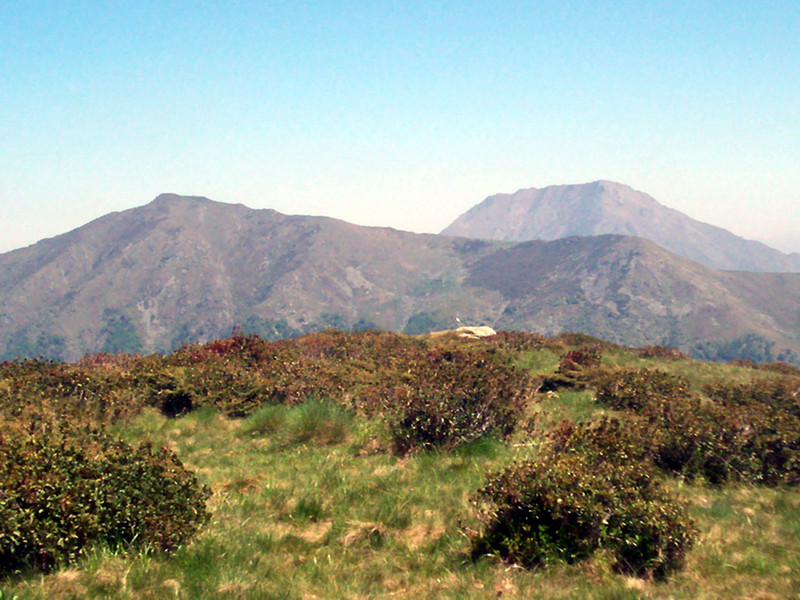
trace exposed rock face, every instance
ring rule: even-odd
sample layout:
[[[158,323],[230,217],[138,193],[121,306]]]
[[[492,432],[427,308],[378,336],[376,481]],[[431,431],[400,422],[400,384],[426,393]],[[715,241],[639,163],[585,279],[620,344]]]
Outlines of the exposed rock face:
[[[479,339],[496,335],[496,331],[490,327],[486,326],[464,326],[457,328],[456,333],[461,337],[475,339]]]
[[[498,194],[487,198],[454,221],[441,234],[474,238],[515,241],[553,240],[571,236],[591,236],[611,233],[636,236],[652,241],[674,253],[718,269],[764,272],[800,272],[800,253],[786,254],[758,242],[746,240],[718,227],[697,221],[684,214],[664,206],[648,195],[621,184],[607,181],[597,181],[589,184],[552,186],[540,189],[522,189],[513,194]]]

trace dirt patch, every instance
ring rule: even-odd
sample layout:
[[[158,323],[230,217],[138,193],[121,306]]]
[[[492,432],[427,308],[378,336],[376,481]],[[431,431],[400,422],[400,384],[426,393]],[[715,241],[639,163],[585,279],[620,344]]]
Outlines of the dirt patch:
[[[370,545],[376,545],[381,543],[386,536],[386,532],[383,524],[376,522],[363,522],[357,521],[351,523],[347,531],[340,539],[343,546],[348,547],[360,542],[366,542]]]
[[[332,520],[324,520],[322,521],[312,523],[299,531],[296,535],[302,539],[310,543],[318,543],[324,540],[324,539],[332,529]]]
[[[446,529],[444,523],[435,511],[426,511],[424,521],[413,524],[404,530],[403,539],[410,550],[418,550],[436,541],[445,533]]]

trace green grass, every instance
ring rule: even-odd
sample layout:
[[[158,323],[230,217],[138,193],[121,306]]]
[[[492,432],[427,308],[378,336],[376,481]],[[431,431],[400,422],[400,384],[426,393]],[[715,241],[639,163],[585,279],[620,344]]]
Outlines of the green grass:
[[[369,421],[323,399],[292,406],[265,406],[245,419],[229,419],[207,407],[171,420],[151,408],[114,430],[129,441],[145,439],[170,448],[214,491],[208,504],[213,517],[198,536],[172,555],[134,554],[96,548],[78,563],[46,575],[29,575],[0,581],[0,599],[66,600],[71,598],[146,599],[479,598],[523,598],[608,600],[754,598],[800,598],[800,491],[794,488],[770,489],[747,485],[714,488],[668,479],[669,488],[688,502],[700,531],[699,541],[689,553],[685,567],[661,583],[615,574],[610,557],[600,553],[577,565],[555,564],[546,569],[526,570],[488,558],[472,561],[467,532],[477,524],[470,498],[484,483],[487,474],[536,454],[541,444],[523,431],[508,443],[488,438],[449,452],[425,452],[401,458],[390,453],[389,427],[378,419]],[[728,365],[640,358],[621,348],[604,353],[604,367],[656,368],[688,377],[695,390],[715,380],[746,381],[755,377],[750,369]],[[592,390],[559,390],[532,403],[530,416],[537,429],[565,418],[582,421],[599,412]],[[547,349],[521,354],[518,363],[536,375],[555,372],[559,354]]]
[[[307,433],[309,413],[331,416],[319,407],[284,409],[282,428],[255,428],[265,417],[260,412],[245,420],[231,420],[204,410],[173,421],[149,410],[123,430],[131,438],[147,437],[176,450],[188,467],[195,469],[214,492],[210,502],[213,518],[196,540],[171,556],[122,554],[98,549],[77,565],[52,574],[3,583],[3,597],[62,599],[71,598],[498,598],[738,598],[757,591],[765,598],[788,598],[800,592],[795,574],[800,570],[799,524],[800,494],[794,490],[749,487],[712,489],[671,482],[676,492],[688,499],[702,532],[700,542],[690,554],[686,568],[661,584],[613,574],[603,554],[577,566],[557,565],[546,570],[526,571],[485,558],[473,563],[463,528],[471,525],[469,496],[483,484],[486,472],[496,470],[536,450],[487,440],[450,453],[430,452],[403,459],[375,449],[381,446],[365,442],[382,436],[380,424],[347,423],[345,436],[326,443],[288,431],[295,427]],[[590,392],[571,392],[546,401],[548,410],[581,415],[591,410]]]

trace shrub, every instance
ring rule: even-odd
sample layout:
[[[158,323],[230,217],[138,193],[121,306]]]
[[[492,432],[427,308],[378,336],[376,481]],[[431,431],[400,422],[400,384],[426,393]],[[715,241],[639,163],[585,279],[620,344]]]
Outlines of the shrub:
[[[696,531],[683,506],[670,496],[650,470],[638,464],[605,461],[581,452],[552,454],[535,460],[515,464],[490,477],[485,487],[472,498],[480,513],[482,531],[473,537],[473,557],[492,554],[527,567],[545,565],[553,560],[580,561],[601,548],[609,550],[614,556],[616,569],[623,572],[660,577],[679,567],[695,539]]]
[[[530,382],[526,374],[518,370],[490,349],[477,347],[469,348],[459,349],[438,348],[430,351],[412,364],[409,372],[410,380],[387,391],[386,404],[389,411],[394,414],[394,440],[396,450],[402,454],[412,451],[437,447],[448,449],[489,436],[506,437],[512,433],[524,409],[529,393]]]
[[[561,356],[557,370],[552,376],[545,377],[542,382],[541,391],[553,391],[560,388],[584,388],[597,376],[601,362],[600,350],[596,347],[586,347],[581,349],[571,350]]]
[[[685,380],[665,373],[645,370],[623,371],[609,375],[597,388],[597,398],[600,403],[636,414],[636,419],[626,421],[629,426],[620,439],[628,438],[639,439],[649,454],[649,460],[663,470],[690,478],[701,477],[713,484],[720,484],[732,479],[739,479],[768,485],[800,483],[800,422],[797,380],[792,378],[758,381],[747,384],[717,383],[704,388],[710,398],[700,398],[691,393]],[[587,429],[573,436],[570,443],[576,446],[591,447],[601,442],[593,438],[593,432]]]
[[[546,338],[538,334],[515,331],[501,331],[486,340],[489,343],[499,347],[517,352],[526,352],[540,350],[550,345]]]
[[[596,387],[596,398],[599,403],[612,408],[632,410],[643,410],[654,403],[658,403],[666,399],[684,398],[689,396],[689,383],[683,378],[657,370],[641,369],[622,369],[610,373],[600,379]]]
[[[652,426],[645,421],[634,416],[628,416],[623,419],[615,417],[602,416],[577,424],[566,418],[551,430],[547,435],[551,443],[551,450],[556,453],[564,453],[578,451],[585,452],[600,459],[617,462],[641,462],[651,463],[656,449]]]
[[[704,392],[711,398],[727,407],[740,406],[747,406],[756,403],[766,406],[800,417],[800,378],[783,376],[775,378],[756,380],[745,384],[741,384],[719,381],[704,387]]]
[[[634,349],[633,354],[641,358],[660,358],[672,361],[683,360],[689,360],[689,356],[677,349],[672,347],[660,345],[655,345]]]
[[[175,455],[165,450],[156,450],[146,443],[134,448],[96,428],[43,421],[32,423],[25,434],[15,435],[0,434],[0,572],[6,573],[29,569],[49,570],[59,563],[76,559],[91,545],[106,544],[112,547],[140,547],[170,552],[187,541],[208,518],[205,505],[209,493],[181,464]]]

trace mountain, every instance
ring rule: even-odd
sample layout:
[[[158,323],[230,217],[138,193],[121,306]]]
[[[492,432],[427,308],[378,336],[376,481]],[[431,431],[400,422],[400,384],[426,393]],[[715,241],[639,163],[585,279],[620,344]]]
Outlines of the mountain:
[[[674,253],[718,269],[763,272],[800,272],[800,253],[785,254],[762,243],[741,238],[721,228],[694,220],[684,214],[660,204],[650,196],[622,184],[608,181],[597,181],[589,184],[552,186],[540,189],[534,188],[520,190],[513,194],[499,194],[489,197],[456,219],[441,234],[474,238],[515,241],[552,240],[572,236],[592,236],[612,233],[635,236],[650,240]]]
[[[564,330],[580,331],[628,345],[669,344],[708,358],[752,357],[793,359],[800,350],[800,275],[721,272],[682,258],[638,237],[611,235],[518,243],[485,241],[358,226],[326,217],[294,216],[166,193],[144,206],[105,216],[73,231],[0,256],[0,357],[43,355],[74,361],[88,351],[166,351],[183,343],[229,335],[234,326],[272,338],[295,335],[325,327],[348,329],[373,327],[416,333],[454,326],[457,314],[465,323],[554,334]]]
[[[467,274],[464,260],[481,256],[486,244],[377,228],[367,228],[324,217],[287,216],[271,210],[256,210],[195,197],[164,194],[146,206],[108,215],[69,233],[0,256],[0,355],[43,353],[75,358],[88,351],[140,350],[146,352],[167,350],[183,342],[228,335],[234,326],[246,326],[270,337],[298,334],[323,326],[375,326],[391,329],[419,326],[453,326],[455,314],[448,315],[446,324],[414,314],[422,310],[432,313],[454,305],[480,317],[493,305],[492,293],[465,294],[461,285]]]

